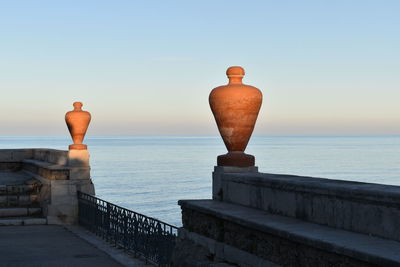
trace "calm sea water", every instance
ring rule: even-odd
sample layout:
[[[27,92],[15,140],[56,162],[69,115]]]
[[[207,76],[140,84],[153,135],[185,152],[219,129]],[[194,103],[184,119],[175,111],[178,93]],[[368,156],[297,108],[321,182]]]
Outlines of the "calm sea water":
[[[88,144],[91,155],[92,176],[98,197],[146,215],[154,217],[175,225],[181,225],[180,216],[180,209],[176,202],[180,199],[192,199],[211,198],[211,173],[216,162],[216,155],[227,153],[220,136],[88,136],[84,143]],[[396,185],[400,185],[400,136],[253,136],[245,152],[256,155],[256,164],[261,172],[315,176],[337,179]],[[0,136],[0,148],[21,148],[42,147],[66,150],[71,141],[68,136]]]

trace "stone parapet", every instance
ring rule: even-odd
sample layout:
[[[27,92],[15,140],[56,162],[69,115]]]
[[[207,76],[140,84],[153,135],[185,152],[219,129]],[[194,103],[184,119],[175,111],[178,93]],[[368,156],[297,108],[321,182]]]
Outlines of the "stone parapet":
[[[7,162],[19,162],[25,159],[32,159],[33,157],[33,149],[0,149],[0,162],[4,163]]]
[[[51,149],[33,149],[33,159],[50,163],[53,163],[59,165],[68,165],[68,151],[59,150]]]
[[[336,180],[288,175],[283,175],[259,173],[250,173],[242,174],[224,173],[221,178],[220,185],[222,192],[222,201],[259,209],[269,213],[291,217],[310,222],[329,226],[331,227],[400,241],[400,187],[395,186]]]
[[[209,259],[208,266],[214,263],[225,263],[237,266],[269,266],[273,263],[279,266],[384,266],[400,266],[400,242],[350,232],[310,223],[296,219],[267,213],[263,211],[233,204],[210,200],[182,200],[178,202],[182,209],[182,221],[185,234],[181,237],[177,248],[183,249],[181,242],[188,245],[192,242],[192,250],[196,245],[204,251],[202,256]],[[221,252],[221,244],[237,249],[235,255],[225,254]],[[258,264],[250,265],[240,262],[240,254]],[[177,266],[186,260],[178,256],[186,254],[181,251],[176,256]],[[256,262],[263,262],[267,265],[260,265]],[[190,258],[187,254],[184,258]]]
[[[24,170],[47,179],[54,180],[73,180],[90,179],[90,169],[89,158],[90,156],[87,150],[74,150],[66,151],[51,149],[0,149],[0,170],[10,170],[15,171]]]
[[[0,149],[0,162],[20,162],[27,159],[37,160],[60,165],[67,165],[68,159],[68,151],[56,150],[57,149],[34,148],[30,148],[28,149]]]
[[[179,237],[174,262],[174,266],[196,265],[189,259],[194,258],[206,266],[220,266],[215,264],[227,266],[311,266],[400,266],[400,187],[394,186],[289,175],[258,173],[257,168],[215,167],[213,174],[213,200],[180,200],[183,227]],[[252,264],[244,263],[243,258]]]

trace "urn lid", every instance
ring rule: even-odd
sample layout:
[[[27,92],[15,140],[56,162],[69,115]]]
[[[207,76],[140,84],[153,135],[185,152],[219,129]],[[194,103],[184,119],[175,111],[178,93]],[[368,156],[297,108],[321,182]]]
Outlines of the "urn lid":
[[[245,74],[245,70],[242,67],[238,66],[232,66],[227,69],[226,74],[229,80],[229,83],[242,83],[242,78],[243,78]]]
[[[242,67],[238,66],[232,66],[227,69],[226,74],[229,77],[243,77],[245,75],[245,71]]]

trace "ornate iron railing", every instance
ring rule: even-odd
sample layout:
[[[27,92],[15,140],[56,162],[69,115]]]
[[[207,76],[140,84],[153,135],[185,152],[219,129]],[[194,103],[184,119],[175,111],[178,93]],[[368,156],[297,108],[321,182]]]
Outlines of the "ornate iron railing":
[[[78,191],[79,209],[79,223],[88,230],[128,252],[133,253],[135,257],[142,256],[145,260],[160,266],[169,266],[177,235],[177,227],[118,206],[98,198]]]

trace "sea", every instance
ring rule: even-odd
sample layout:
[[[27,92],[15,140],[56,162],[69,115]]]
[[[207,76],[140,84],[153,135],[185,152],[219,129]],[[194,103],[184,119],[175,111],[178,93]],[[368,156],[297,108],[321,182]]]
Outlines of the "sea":
[[[181,211],[176,202],[181,199],[211,199],[212,172],[216,162],[217,155],[226,153],[226,149],[220,136],[124,135],[88,135],[85,140],[91,156],[91,174],[95,187],[97,197],[148,216],[153,217],[173,225],[181,226]],[[245,152],[255,156],[259,172],[300,175],[394,185],[400,185],[400,135],[355,136],[315,136],[296,136],[292,135],[280,136],[265,135],[252,137]],[[71,140],[69,136],[23,136],[0,136],[0,148],[49,148],[67,150]]]

